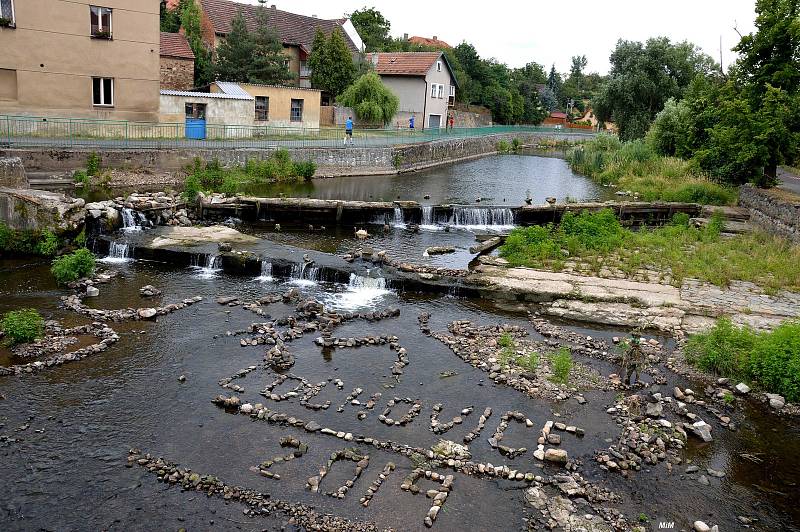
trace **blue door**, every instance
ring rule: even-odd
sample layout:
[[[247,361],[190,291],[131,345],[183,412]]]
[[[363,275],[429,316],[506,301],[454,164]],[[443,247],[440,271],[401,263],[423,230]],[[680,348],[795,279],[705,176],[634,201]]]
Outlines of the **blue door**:
[[[185,132],[186,138],[193,139],[199,139],[201,140],[206,138],[206,104],[194,103],[187,103],[185,106]]]

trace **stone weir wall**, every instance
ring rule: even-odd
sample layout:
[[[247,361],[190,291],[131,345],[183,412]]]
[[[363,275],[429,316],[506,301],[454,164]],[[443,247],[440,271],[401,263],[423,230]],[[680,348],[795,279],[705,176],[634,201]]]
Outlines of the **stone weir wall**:
[[[307,147],[288,148],[294,160],[313,160],[317,165],[317,176],[324,177],[355,175],[381,175],[413,171],[496,153],[498,141],[503,140],[510,143],[516,138],[525,146],[534,146],[554,141],[578,141],[588,137],[582,135],[535,133],[493,135],[460,139],[447,139],[417,144],[386,147]],[[245,148],[104,148],[87,146],[70,148],[10,148],[0,149],[0,157],[19,157],[27,171],[42,172],[69,172],[85,168],[88,156],[93,152],[99,154],[104,168],[128,170],[173,171],[182,170],[197,157],[206,160],[217,158],[224,166],[243,164],[249,159],[262,159],[268,157],[276,148],[255,149]]]
[[[748,185],[740,186],[739,198],[739,205],[748,208],[751,214],[750,221],[768,232],[785,237],[796,243],[800,243],[800,197],[779,189],[761,189]]]

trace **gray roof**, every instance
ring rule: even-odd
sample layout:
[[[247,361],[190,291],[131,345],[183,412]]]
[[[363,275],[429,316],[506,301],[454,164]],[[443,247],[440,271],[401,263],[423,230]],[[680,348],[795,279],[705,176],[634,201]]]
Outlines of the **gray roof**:
[[[232,96],[238,96],[247,97],[252,99],[252,96],[246,91],[237,83],[233,82],[216,81],[214,82],[217,86],[224,94]]]
[[[225,99],[248,100],[254,100],[254,98],[245,92],[244,95],[235,95],[223,93],[196,92],[172,90],[160,90],[161,95],[190,97],[207,98]]]

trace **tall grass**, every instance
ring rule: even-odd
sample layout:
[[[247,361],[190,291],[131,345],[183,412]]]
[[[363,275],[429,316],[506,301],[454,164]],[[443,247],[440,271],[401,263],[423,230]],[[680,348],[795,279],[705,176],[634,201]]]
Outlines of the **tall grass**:
[[[716,205],[734,205],[737,198],[737,190],[713,182],[691,168],[690,163],[679,158],[659,156],[645,141],[637,140],[623,143],[613,136],[601,135],[567,152],[567,160],[575,172],[589,177],[602,185],[613,185],[620,189],[638,194],[640,199],[647,201],[665,201],[688,202]]]
[[[277,149],[266,159],[248,159],[244,165],[235,165],[229,168],[221,165],[218,159],[205,162],[197,157],[187,169],[187,175],[184,185],[184,196],[188,199],[193,199],[202,190],[232,194],[247,185],[268,183],[278,181],[302,179],[310,180],[316,172],[316,164],[312,161],[293,161],[288,151],[284,149]]]
[[[722,318],[710,331],[690,337],[685,348],[685,356],[689,362],[705,370],[729,377],[757,384],[767,391],[780,394],[790,401],[800,400],[800,322],[785,323],[770,332],[757,332],[748,327],[736,327],[726,318]]]
[[[567,260],[573,261],[581,268],[599,274],[603,267],[615,268],[630,277],[635,277],[642,270],[668,273],[672,283],[680,287],[685,278],[695,278],[721,286],[727,286],[733,280],[751,281],[771,292],[781,289],[800,290],[800,247],[780,238],[763,233],[746,234],[728,238],[721,235],[722,219],[715,215],[707,226],[699,228],[689,225],[687,215],[676,215],[671,223],[663,227],[633,231],[622,227],[612,211],[606,210],[597,213],[565,214],[560,225],[534,226],[514,229],[500,249],[500,255],[512,265],[562,270]]]

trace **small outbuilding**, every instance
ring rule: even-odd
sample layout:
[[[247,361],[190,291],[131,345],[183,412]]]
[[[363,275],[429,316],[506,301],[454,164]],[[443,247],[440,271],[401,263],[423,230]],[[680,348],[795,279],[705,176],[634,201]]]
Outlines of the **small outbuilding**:
[[[175,124],[176,131],[165,134],[194,139],[219,138],[234,138],[252,135],[250,128],[233,127],[232,126],[252,125],[252,117],[254,105],[254,97],[247,95],[234,95],[219,93],[160,90],[160,110],[159,117],[163,129],[165,124]]]
[[[194,64],[195,56],[184,34],[178,33],[172,33],[160,32],[160,89],[189,90],[194,87]]]
[[[210,92],[216,94],[224,94],[236,96],[248,96],[254,99],[254,107],[248,121],[244,123],[260,126],[296,128],[319,128],[320,121],[321,90],[294,86],[264,85],[259,84],[224,82],[218,81],[210,85]]]

